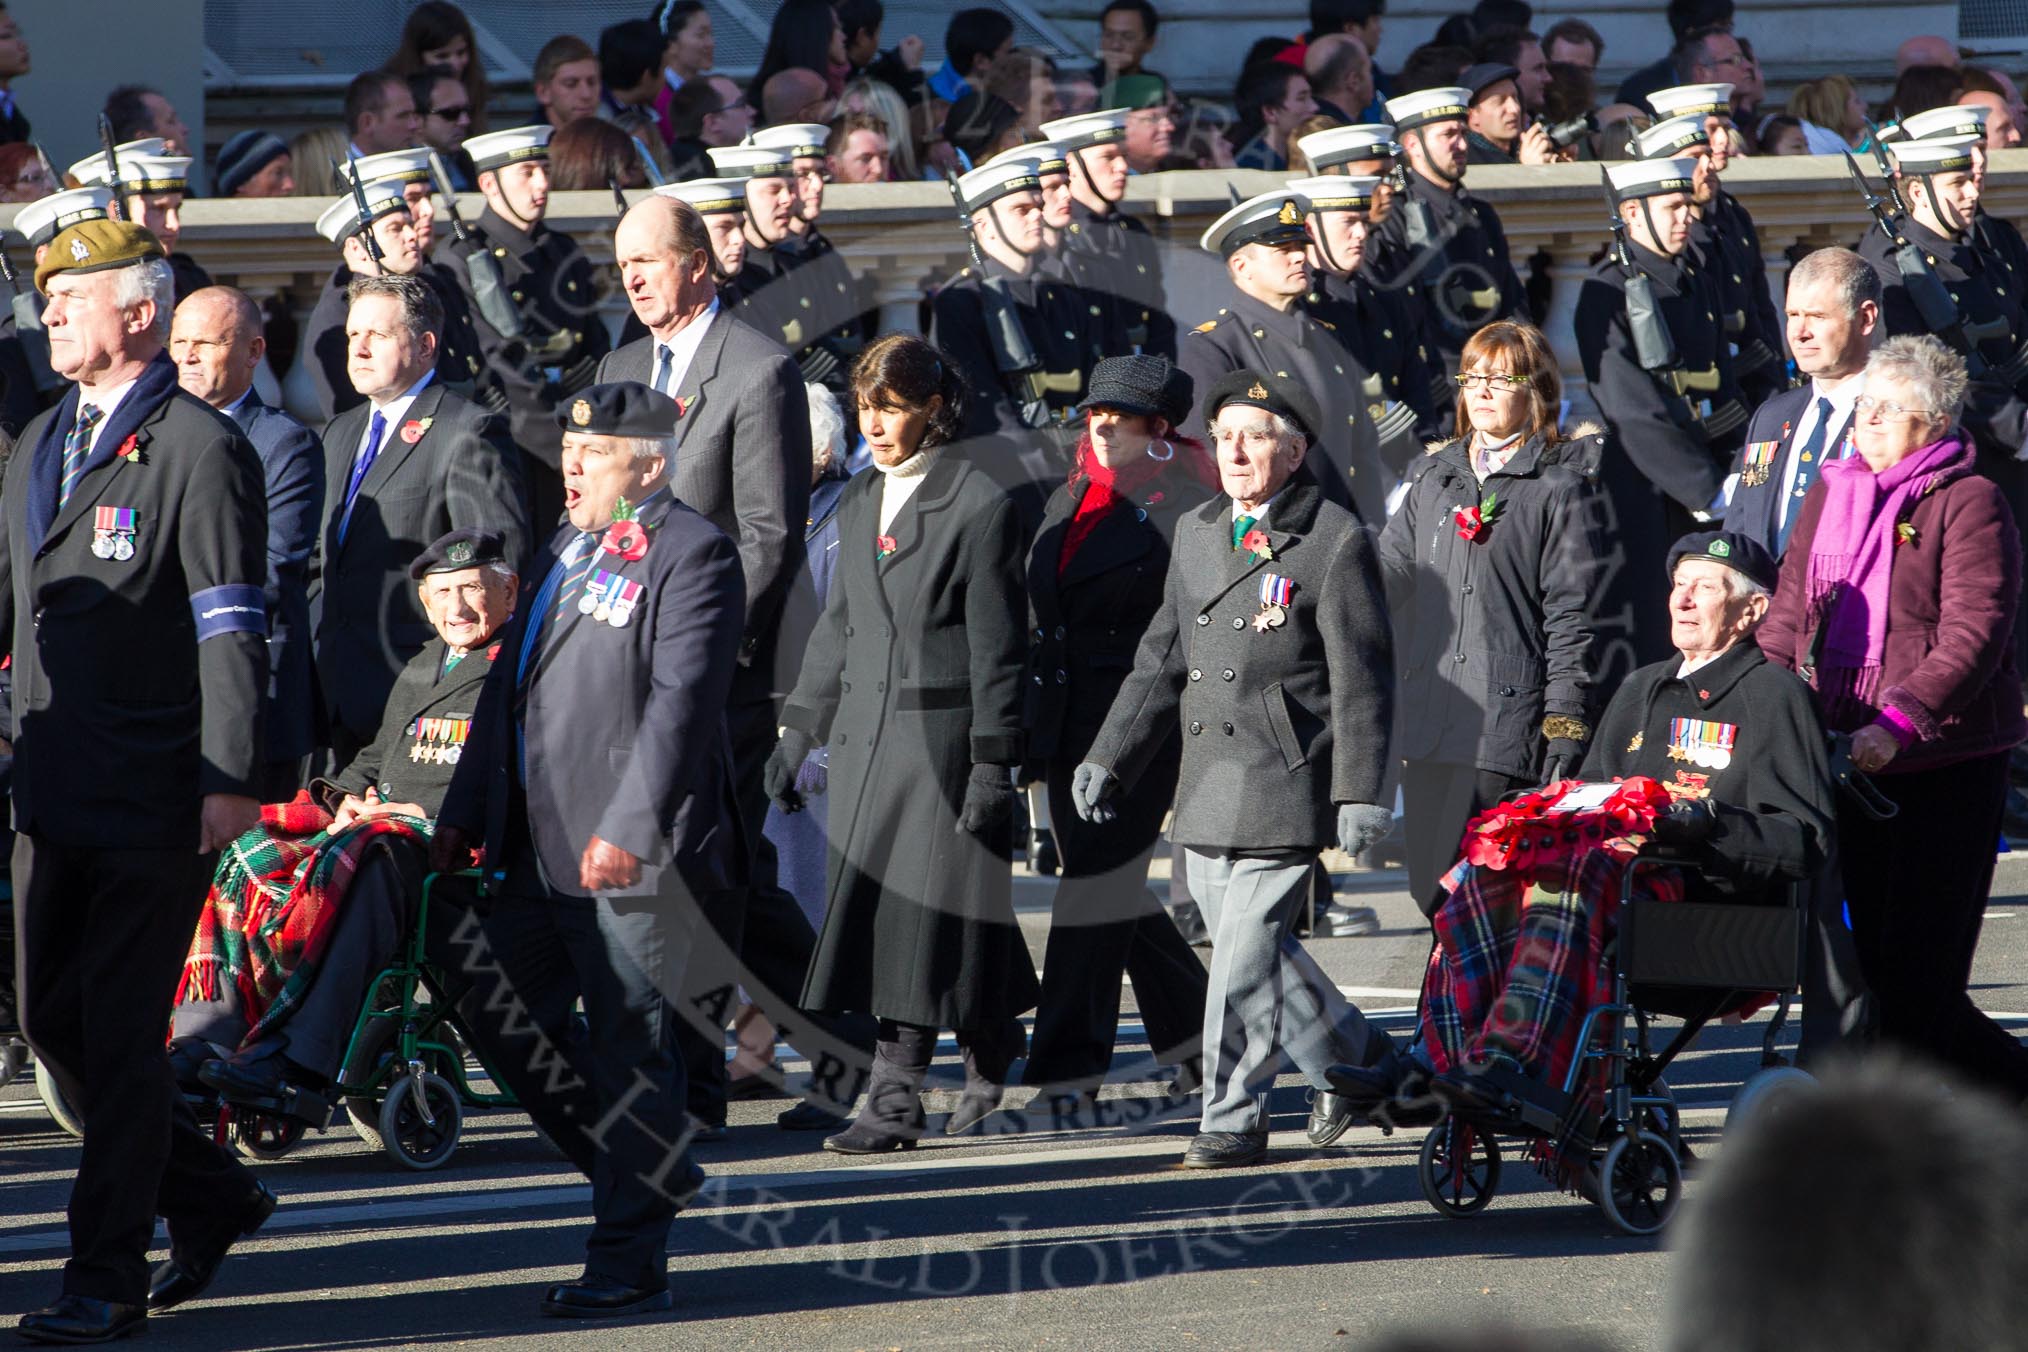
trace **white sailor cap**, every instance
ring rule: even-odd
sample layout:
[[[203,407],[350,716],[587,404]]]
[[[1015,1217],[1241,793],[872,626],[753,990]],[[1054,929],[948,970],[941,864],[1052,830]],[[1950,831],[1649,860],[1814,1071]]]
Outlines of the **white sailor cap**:
[[[1001,157],[994,162],[982,165],[961,176],[958,181],[960,196],[967,212],[977,211],[1004,197],[1027,191],[1040,191],[1040,178],[1034,160]]]
[[[341,243],[362,228],[358,204],[353,194],[348,192],[333,200],[319,216],[316,225],[318,233],[334,243]],[[401,182],[390,179],[367,183],[361,191],[365,199],[368,225],[384,216],[408,210]]]
[[[1984,143],[1989,109],[1982,106],[1948,105],[1905,117],[1899,126],[1910,141],[1971,146]]]
[[[1710,141],[1704,114],[1686,114],[1657,122],[1634,137],[1633,145],[1637,157],[1644,160],[1675,158],[1699,146],[1708,146]]]
[[[57,192],[21,206],[14,217],[14,228],[25,237],[33,249],[50,243],[63,229],[83,221],[106,218],[113,194],[104,186],[89,186]]]
[[[1026,160],[1033,164],[1039,176],[1048,176],[1068,173],[1067,151],[1060,143],[1044,141],[1024,144],[1001,152],[983,163],[989,165],[1008,160]]]
[[[76,179],[81,186],[111,185],[111,174],[105,162],[105,154],[101,152],[74,163],[68,170],[69,176]],[[151,137],[118,144],[114,147],[115,155],[121,165],[123,177],[131,179],[133,175],[126,167],[129,160],[136,156],[160,156],[166,152],[167,144],[163,138]]]
[[[1246,200],[1232,207],[1211,224],[1200,237],[1200,247],[1209,252],[1227,257],[1246,245],[1256,243],[1279,245],[1307,240],[1304,207],[1293,187],[1284,187]]]
[[[1312,168],[1318,172],[1348,163],[1390,159],[1400,155],[1400,148],[1395,139],[1395,128],[1386,122],[1328,128],[1297,139],[1297,146]]]
[[[1623,201],[1692,191],[1695,161],[1688,158],[1675,158],[1620,162],[1605,166],[1616,200]]]
[[[186,156],[146,155],[121,155],[119,162],[121,188],[128,193],[182,193],[187,191],[188,172],[193,160]]]
[[[1050,121],[1041,125],[1040,131],[1049,141],[1058,144],[1068,153],[1092,146],[1117,142],[1124,139],[1126,123],[1133,109],[1118,107]]]
[[[786,148],[761,146],[750,141],[736,146],[712,148],[707,152],[718,175],[725,178],[792,177],[794,154]]]
[[[1891,120],[1877,126],[1875,130],[1875,141],[1883,145],[1895,141],[1909,139],[1900,121]]]
[[[476,172],[495,170],[516,162],[548,158],[548,145],[553,129],[546,124],[524,126],[485,134],[462,141],[461,146],[471,158]]]
[[[1971,145],[1952,141],[1904,140],[1889,144],[1885,149],[1898,170],[1904,174],[1921,175],[1969,170],[1974,165]]]
[[[784,124],[756,130],[750,134],[747,144],[773,150],[786,150],[795,158],[823,157],[826,153],[825,149],[830,129],[825,124]]]
[[[1384,180],[1378,176],[1364,175],[1327,175],[1291,180],[1287,190],[1297,196],[1301,207],[1309,213],[1332,212],[1366,212],[1371,210],[1378,187]]]
[[[427,147],[397,150],[360,157],[355,161],[349,159],[340,162],[341,182],[350,183],[355,167],[362,182],[397,181],[404,184],[432,182],[430,152]]]
[[[659,186],[653,190],[655,194],[685,202],[701,214],[722,214],[743,213],[745,209],[745,178],[707,178],[683,181]]]
[[[1387,117],[1399,133],[1442,121],[1461,121],[1466,118],[1471,101],[1471,90],[1461,86],[1426,89],[1387,100],[1385,106]]]
[[[1687,115],[1730,115],[1734,84],[1721,82],[1676,86],[1653,92],[1646,97],[1658,120]]]

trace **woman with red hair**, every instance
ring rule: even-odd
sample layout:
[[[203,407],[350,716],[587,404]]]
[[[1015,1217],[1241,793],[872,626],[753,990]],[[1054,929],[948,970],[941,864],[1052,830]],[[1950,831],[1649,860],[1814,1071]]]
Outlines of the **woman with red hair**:
[[[1160,1063],[1188,1063],[1197,1055],[1206,991],[1205,969],[1146,885],[1149,864],[1176,784],[1182,739],[1174,733],[1109,825],[1084,823],[1072,806],[1071,783],[1130,670],[1143,632],[1162,604],[1170,549],[1179,521],[1218,490],[1217,470],[1203,444],[1178,432],[1193,403],[1192,377],[1157,355],[1106,358],[1095,366],[1082,408],[1088,419],[1069,480],[1048,501],[1028,562],[1031,649],[1025,681],[1026,781],[1044,786],[1064,876],[1056,894],[1025,1083],[1073,1096],[1071,1108],[1092,1103],[1111,1063],[1118,1020],[1122,971],[1130,974],[1151,1047]]]

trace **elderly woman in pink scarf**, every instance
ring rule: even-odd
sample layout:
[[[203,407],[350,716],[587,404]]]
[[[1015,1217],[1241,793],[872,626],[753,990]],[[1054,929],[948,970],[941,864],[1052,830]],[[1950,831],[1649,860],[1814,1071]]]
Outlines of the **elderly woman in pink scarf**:
[[[1829,729],[1851,735],[1852,759],[1900,809],[1888,823],[1859,818],[1841,803],[1839,853],[1860,965],[1878,1003],[1883,1038],[1946,1064],[2018,1101],[2028,1101],[2028,1048],[1978,1010],[1966,992],[2000,837],[2009,751],[2028,735],[2012,640],[2022,580],[2021,535],[1998,486],[1975,471],[1973,447],[1957,425],[1969,382],[1961,357],[1931,336],[1901,336],[1884,343],[1870,358],[1852,428],[1858,455],[1825,464],[1803,505],[1783,560],[1777,594],[1758,638],[1767,656],[1809,680]]]

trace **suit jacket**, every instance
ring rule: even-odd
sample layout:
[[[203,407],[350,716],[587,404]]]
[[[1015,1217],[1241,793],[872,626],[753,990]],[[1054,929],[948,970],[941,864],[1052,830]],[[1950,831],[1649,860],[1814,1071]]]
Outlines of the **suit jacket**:
[[[326,421],[367,401],[353,386],[348,368],[348,344],[345,331],[349,310],[345,292],[356,274],[341,263],[327,281],[303,329],[304,363],[322,416]],[[466,398],[475,398],[484,370],[477,329],[462,292],[442,265],[427,262],[418,275],[433,286],[445,311],[444,331],[440,334],[436,378]],[[505,402],[495,383],[488,381],[484,385],[496,411],[505,411]]]
[[[651,540],[645,556],[631,563],[601,552],[595,566],[643,588],[626,619],[616,626],[567,603],[523,655],[534,602],[499,637],[503,647],[481,695],[472,730],[438,819],[486,841],[490,888],[532,853],[552,890],[578,896],[579,859],[594,834],[643,860],[642,880],[628,894],[657,894],[669,868],[696,894],[742,885],[750,852],[738,820],[725,711],[736,664],[744,600],[737,552],[729,537],[663,490],[639,505],[637,518]],[[578,533],[567,525],[553,538],[530,576],[540,587]]]
[[[414,802],[437,815],[468,743],[482,688],[506,647],[503,637],[497,633],[487,646],[474,651],[446,671],[447,645],[439,638],[428,645],[405,666],[388,699],[377,735],[351,762],[324,781],[334,810],[344,794],[362,795],[370,786],[386,802]]]
[[[804,562],[802,535],[808,515],[812,456],[807,397],[797,366],[783,347],[721,307],[712,319],[674,395],[682,410],[679,426],[681,440],[671,485],[674,496],[736,541],[745,581],[746,613],[740,651],[742,691],[773,686],[775,646],[784,603]],[[610,353],[599,365],[596,380],[653,383],[654,339],[650,336]]]
[[[1816,396],[1813,384],[1806,385],[1779,393],[1758,408],[1749,423],[1746,440],[1732,469],[1737,478],[1724,515],[1724,529],[1748,534],[1780,558],[1781,505],[1787,499],[1791,524],[1800,514],[1801,502],[1792,495],[1796,472],[1787,464],[1794,434]],[[1852,420],[1850,414],[1842,424],[1831,429],[1825,443],[1826,458],[1839,458],[1839,449],[1851,436]]]
[[[1378,802],[1387,756],[1393,697],[1393,662],[1389,621],[1372,534],[1350,512],[1329,502],[1301,469],[1272,501],[1259,525],[1274,552],[1272,560],[1232,547],[1233,504],[1223,495],[1208,502],[1181,523],[1166,579],[1164,601],[1139,645],[1133,671],[1116,698],[1088,758],[1118,775],[1124,793],[1133,793],[1147,766],[1181,724],[1183,752],[1171,841],[1206,850],[1302,850],[1322,847],[1335,840],[1335,804]],[[1273,573],[1294,583],[1282,624],[1263,628],[1262,580]]]
[[[53,516],[63,434],[75,421],[77,390],[29,423],[0,488],[0,629],[12,639],[14,763],[11,786],[16,829],[57,845],[193,850],[198,846],[202,797],[214,793],[251,795],[260,764],[263,693],[267,682],[263,595],[265,526],[260,459],[236,426],[175,386],[173,367],[161,357],[141,379],[171,387],[157,403],[137,388],[103,425],[72,498]],[[124,560],[110,549],[120,520],[130,520]]]
[[[378,728],[383,705],[404,664],[435,636],[406,570],[423,549],[453,528],[480,527],[503,532],[508,559],[523,559],[528,539],[519,456],[498,416],[466,401],[433,379],[413,401],[401,426],[388,428],[378,456],[360,487],[349,528],[340,540],[347,482],[370,417],[370,405],[362,405],[336,417],[327,428],[324,522],[311,582],[317,673],[329,718],[363,742]],[[419,433],[412,442],[405,433],[412,424]]]
[[[317,727],[308,596],[309,569],[323,519],[325,476],[323,446],[315,434],[287,413],[264,404],[252,389],[231,416],[260,456],[267,503],[266,590],[270,679],[267,706],[267,757],[274,762],[305,756],[315,748]]]

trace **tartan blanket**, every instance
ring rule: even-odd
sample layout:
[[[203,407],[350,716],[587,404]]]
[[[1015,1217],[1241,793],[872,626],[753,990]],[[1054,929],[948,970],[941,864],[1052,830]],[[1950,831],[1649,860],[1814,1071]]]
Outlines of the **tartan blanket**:
[[[387,837],[428,844],[431,823],[421,818],[393,815],[366,819],[334,835],[329,831],[331,816],[303,793],[290,803],[263,806],[261,822],[237,839],[222,853],[190,948],[174,1002],[219,999],[229,983],[237,992],[250,1030],[241,1045],[249,1045],[287,1021],[313,982],[351,881],[372,843]]]
[[[1559,1090],[1577,1052],[1577,1034],[1587,1011],[1610,1000],[1612,983],[1604,952],[1616,933],[1624,879],[1624,851],[1603,847],[1568,854],[1527,872],[1463,863],[1445,881],[1453,887],[1433,918],[1437,938],[1424,979],[1424,1048],[1437,1072],[1498,1059]],[[1658,900],[1681,900],[1682,875],[1671,869],[1644,871],[1641,886]]]

